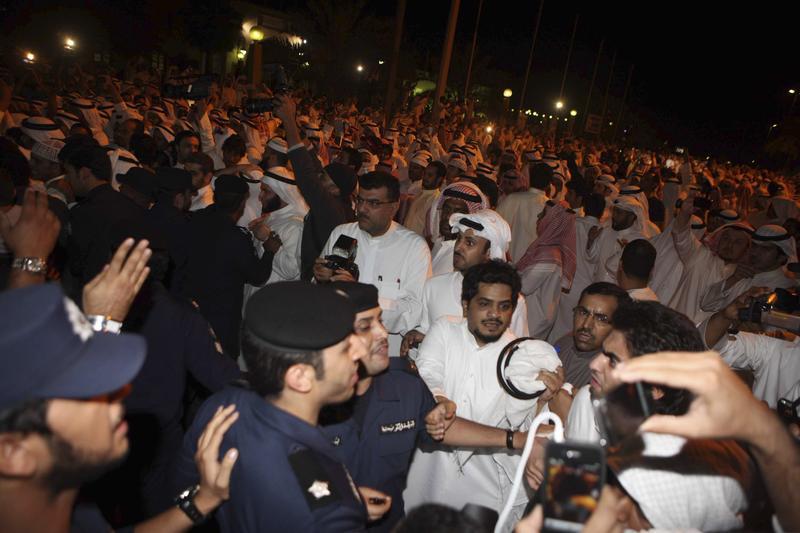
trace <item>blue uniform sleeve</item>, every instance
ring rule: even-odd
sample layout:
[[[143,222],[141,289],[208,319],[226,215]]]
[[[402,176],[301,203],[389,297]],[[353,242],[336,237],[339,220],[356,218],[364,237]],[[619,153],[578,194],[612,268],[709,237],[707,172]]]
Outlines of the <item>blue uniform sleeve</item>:
[[[241,377],[241,372],[235,361],[230,357],[224,354],[212,334],[209,324],[196,309],[189,309],[186,314],[184,331],[186,339],[184,358],[188,369],[194,378],[211,392],[216,392],[233,381]]]

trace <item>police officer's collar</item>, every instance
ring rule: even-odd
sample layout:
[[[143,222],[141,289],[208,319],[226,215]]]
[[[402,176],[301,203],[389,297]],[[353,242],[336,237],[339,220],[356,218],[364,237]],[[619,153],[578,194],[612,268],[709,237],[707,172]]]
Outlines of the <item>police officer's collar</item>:
[[[394,380],[388,379],[391,373],[398,371],[392,365],[391,361],[395,359],[402,359],[404,358],[390,357],[390,365],[388,369],[379,375],[374,377],[370,388],[374,389],[373,394],[375,394],[378,400],[387,402],[400,401],[401,397],[400,393]]]

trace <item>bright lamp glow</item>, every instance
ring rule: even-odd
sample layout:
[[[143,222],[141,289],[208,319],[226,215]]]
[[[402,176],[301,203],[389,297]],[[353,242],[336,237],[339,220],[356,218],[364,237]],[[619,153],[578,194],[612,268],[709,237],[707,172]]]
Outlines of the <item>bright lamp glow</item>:
[[[574,117],[577,116],[577,111],[573,109],[573,110],[570,111],[570,116]]]
[[[492,126],[490,124],[489,126],[485,126],[487,127],[485,128],[487,133],[491,133],[493,130]]]
[[[239,49],[237,53],[237,58],[240,60],[244,60],[246,56],[247,52],[247,50],[243,49]]]
[[[26,52],[25,55],[25,62],[29,63],[33,63],[35,60],[35,54],[31,52]]]
[[[264,41],[265,35],[265,31],[263,27],[256,25],[250,29],[249,35],[252,40],[256,42]]]
[[[796,90],[794,89],[789,89],[789,94],[795,94],[796,92]]]
[[[565,106],[564,105],[562,101],[557,101],[555,105],[555,106],[557,109],[561,109]]]
[[[510,98],[511,97],[513,93],[511,89],[510,88],[506,88],[503,92],[503,97],[508,98]]]
[[[363,65],[360,64],[356,66],[356,70],[359,72],[363,72],[364,68]]]

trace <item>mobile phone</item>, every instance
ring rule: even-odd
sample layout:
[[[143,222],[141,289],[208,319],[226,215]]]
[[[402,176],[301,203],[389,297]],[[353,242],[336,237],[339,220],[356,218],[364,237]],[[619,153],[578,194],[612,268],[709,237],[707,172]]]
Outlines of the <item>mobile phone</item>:
[[[605,480],[605,456],[603,448],[596,444],[572,442],[568,441],[561,443],[551,442],[547,445],[545,460],[545,478],[542,486],[544,495],[544,531],[572,531],[579,532],[596,508]]]
[[[653,402],[651,394],[646,390],[642,381],[633,383],[624,383],[608,392],[604,397],[592,399],[595,416],[601,436],[600,445],[613,447],[617,446],[630,437],[635,436],[641,423],[653,413]]]

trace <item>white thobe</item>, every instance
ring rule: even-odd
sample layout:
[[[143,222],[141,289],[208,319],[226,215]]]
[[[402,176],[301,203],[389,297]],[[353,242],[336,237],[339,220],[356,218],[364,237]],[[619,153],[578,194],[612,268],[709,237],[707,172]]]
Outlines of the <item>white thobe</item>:
[[[669,302],[670,307],[688,316],[696,325],[707,318],[712,313],[701,311],[700,304],[703,297],[714,283],[725,279],[731,275],[735,269],[735,264],[727,264],[696,238],[688,227],[684,231],[677,233],[673,230],[675,248],[684,266],[684,273],[677,290]]]
[[[800,381],[800,336],[790,342],[768,336],[739,331],[736,335],[724,335],[712,349],[717,350],[730,367],[750,369],[754,374],[753,394],[759,399],[767,402],[771,408],[775,409],[780,398],[787,398],[792,401],[796,400],[800,391],[797,386]],[[707,323],[703,323],[699,328],[704,339]]]
[[[619,262],[623,249],[621,242],[630,242],[637,239],[644,239],[644,235],[633,226],[629,228],[619,231],[613,230],[609,222],[600,235],[593,244],[588,256],[595,263],[596,267],[593,280],[597,282],[602,281],[612,283],[617,283],[616,276]]]
[[[496,363],[501,350],[516,337],[507,329],[499,340],[480,347],[468,329],[466,318],[445,317],[435,322],[421,345],[417,366],[420,375],[434,395],[443,395],[457,404],[457,416],[495,427],[526,430],[535,414],[536,400],[523,401],[514,399],[501,388],[496,377]],[[482,505],[500,512],[509,493],[513,477],[520,458],[519,452],[505,451],[493,452],[483,448],[457,450],[444,446],[436,446],[426,450],[417,450],[411,465],[404,497],[407,511],[423,503],[440,503],[459,509],[467,503]],[[524,490],[519,492],[511,523],[522,513],[527,500]]]
[[[190,207],[190,211],[195,211],[203,209],[213,204],[213,189],[210,183],[197,190],[197,194],[193,197],[192,202]]]
[[[271,213],[265,223],[280,237],[282,245],[274,257],[272,267],[272,273],[267,283],[273,283],[281,281],[292,281],[300,279],[301,267],[301,245],[304,222],[303,217],[299,215],[294,207],[288,205]]]
[[[430,254],[426,242],[420,236],[393,221],[386,233],[375,238],[359,228],[358,222],[338,225],[332,232],[320,256],[323,257],[332,253],[333,245],[341,234],[357,239],[358,244],[355,262],[359,268],[360,282],[376,286],[379,294],[379,302],[383,312],[383,321],[389,333],[389,354],[398,357],[403,336],[420,322],[422,292],[425,282],[431,275],[431,263]]]
[[[539,263],[533,265],[521,273],[522,289],[528,309],[528,328],[531,336],[537,339],[546,340],[553,326],[561,295],[562,271],[560,266],[552,263]]]
[[[715,312],[723,309],[729,304],[752,287],[766,287],[770,289],[781,288],[790,288],[796,286],[796,281],[786,276],[782,267],[770,271],[757,273],[752,278],[748,278],[741,280],[726,290],[724,287],[726,280],[721,280],[710,286],[700,303],[701,309],[706,312]]]
[[[513,263],[518,262],[525,253],[530,245],[537,237],[537,220],[539,213],[543,210],[548,198],[545,192],[531,187],[528,191],[513,193],[504,197],[498,205],[497,211],[509,224],[511,228],[512,238],[510,245],[510,251]]]
[[[403,224],[405,227],[421,236],[424,236],[428,213],[440,195],[439,188],[432,190],[423,190],[415,197],[410,206],[407,213]]]
[[[566,439],[584,442],[598,443],[601,439],[592,404],[591,389],[591,385],[585,385],[579,389],[575,395],[569,411],[565,427],[565,435]]]
[[[661,234],[651,238],[650,242],[657,251],[656,261],[650,279],[649,285],[655,292],[661,302],[670,302],[677,289],[684,272],[684,266],[675,248],[672,232],[673,220]]]
[[[440,240],[433,245],[432,254],[432,275],[435,276],[453,272],[454,269],[453,264],[454,248],[456,240],[452,239],[453,240],[442,241]]]
[[[652,301],[659,302],[658,295],[649,287],[645,287],[643,288],[630,289],[627,291],[631,299],[637,301]]]
[[[599,226],[601,222],[595,217],[586,216],[576,218],[576,271],[570,291],[561,293],[553,327],[548,338],[548,342],[553,343],[573,330],[573,308],[578,305],[581,293],[593,280],[595,265],[589,260],[586,246],[590,229],[595,226]]]
[[[425,334],[434,322],[444,316],[463,317],[463,310],[461,296],[462,292],[463,274],[458,271],[435,276],[426,281],[422,296],[422,312],[420,323],[416,329]],[[518,337],[527,337],[529,333],[526,302],[521,293],[518,299],[517,305],[513,313],[509,329]]]

